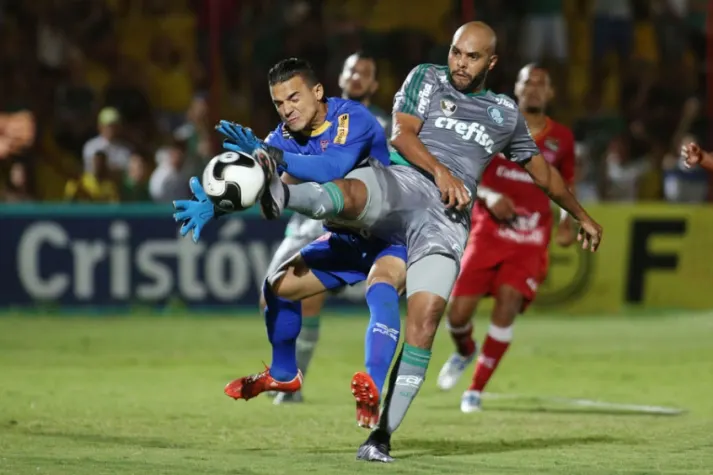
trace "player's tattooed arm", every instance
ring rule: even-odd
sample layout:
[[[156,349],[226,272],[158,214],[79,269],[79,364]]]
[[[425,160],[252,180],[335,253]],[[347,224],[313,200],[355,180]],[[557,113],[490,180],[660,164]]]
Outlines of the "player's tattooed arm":
[[[461,180],[451,174],[450,170],[437,160],[427,149],[418,137],[423,121],[418,117],[407,113],[396,112],[393,116],[394,121],[391,142],[392,146],[410,163],[433,177],[442,195],[443,202],[449,207],[455,207],[460,210],[465,208],[471,201],[470,193]]]
[[[581,242],[584,249],[591,248],[592,252],[596,250],[601,239],[602,227],[590,217],[570,191],[567,184],[558,171],[548,163],[544,157],[538,154],[534,156],[529,160],[520,164],[531,176],[535,184],[545,191],[553,201],[579,221],[581,228],[578,238]]]

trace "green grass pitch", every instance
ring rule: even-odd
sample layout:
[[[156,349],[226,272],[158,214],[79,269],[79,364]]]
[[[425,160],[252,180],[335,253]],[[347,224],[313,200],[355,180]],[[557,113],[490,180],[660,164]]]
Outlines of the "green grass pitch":
[[[459,398],[468,381],[449,394],[435,388],[436,374],[452,347],[444,330],[439,333],[428,377],[405,422],[393,439],[393,465],[356,463],[355,451],[368,433],[356,427],[349,383],[352,373],[361,368],[363,335],[367,317],[323,317],[321,344],[305,383],[305,405],[276,407],[265,397],[236,402],[223,395],[222,388],[231,379],[261,369],[261,361],[271,360],[261,320],[254,318],[184,317],[0,317],[0,474],[102,475],[343,474],[359,473],[406,474],[628,474],[712,474],[713,462],[713,314],[670,314],[663,316],[615,316],[556,318],[525,316],[517,324],[514,344],[488,388],[493,392],[542,396],[577,397],[615,402],[682,407],[688,411],[680,416],[647,415],[520,400],[486,400],[484,413],[464,415],[459,412]],[[487,322],[480,320],[477,333],[481,337]]]

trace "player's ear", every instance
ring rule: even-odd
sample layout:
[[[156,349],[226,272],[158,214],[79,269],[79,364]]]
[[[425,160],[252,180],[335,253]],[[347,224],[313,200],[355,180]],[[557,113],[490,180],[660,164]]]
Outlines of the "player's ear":
[[[315,96],[317,100],[321,101],[324,97],[324,89],[322,84],[321,83],[317,83],[312,89]]]
[[[372,83],[370,90],[370,93],[373,94],[378,90],[379,84],[377,80],[374,80]]]
[[[498,55],[492,55],[490,58],[488,65],[488,69],[491,70],[494,68],[498,61]]]

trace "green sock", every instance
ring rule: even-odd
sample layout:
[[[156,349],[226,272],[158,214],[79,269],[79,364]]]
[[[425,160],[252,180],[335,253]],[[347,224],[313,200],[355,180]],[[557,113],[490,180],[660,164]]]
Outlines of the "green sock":
[[[299,370],[305,375],[315,350],[319,338],[320,326],[320,316],[304,318],[302,322],[302,328],[296,342],[297,364]]]
[[[431,356],[431,351],[413,346],[405,343],[398,361],[398,366],[392,369],[392,379],[385,403],[379,426],[390,434],[397,429],[405,417],[410,405],[416,396],[423,383]],[[393,372],[397,373],[393,379]]]

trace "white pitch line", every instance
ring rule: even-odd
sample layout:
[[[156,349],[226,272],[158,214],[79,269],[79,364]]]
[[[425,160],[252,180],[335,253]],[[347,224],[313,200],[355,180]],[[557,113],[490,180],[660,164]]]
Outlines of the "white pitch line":
[[[526,400],[557,404],[562,404],[574,406],[594,408],[615,410],[667,415],[679,415],[685,413],[685,409],[669,407],[646,405],[618,403],[608,402],[585,399],[541,396],[532,396],[516,394],[488,393],[483,393],[483,399],[506,400]]]

